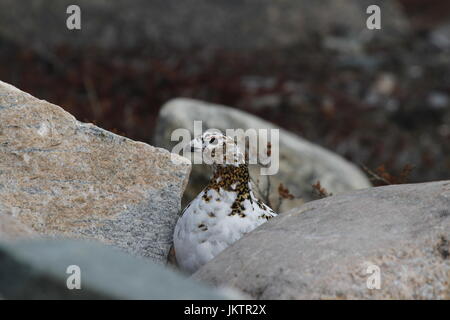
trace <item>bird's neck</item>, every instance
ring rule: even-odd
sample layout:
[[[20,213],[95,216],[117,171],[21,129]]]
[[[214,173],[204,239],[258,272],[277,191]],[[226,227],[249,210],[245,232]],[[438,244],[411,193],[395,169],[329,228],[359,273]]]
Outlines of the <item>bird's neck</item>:
[[[238,190],[242,192],[250,192],[250,179],[249,172],[247,164],[241,164],[236,166],[232,165],[220,165],[214,166],[214,170],[213,175],[207,187],[209,189],[216,189],[216,190],[220,188],[229,191],[234,191]]]

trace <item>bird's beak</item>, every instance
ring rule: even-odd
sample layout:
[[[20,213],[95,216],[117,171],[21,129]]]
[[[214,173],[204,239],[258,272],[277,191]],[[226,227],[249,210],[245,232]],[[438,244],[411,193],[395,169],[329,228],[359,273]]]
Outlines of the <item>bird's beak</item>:
[[[202,150],[202,145],[200,140],[195,139],[190,142],[190,143],[186,145],[185,150],[187,152],[193,153],[196,152],[201,152]]]

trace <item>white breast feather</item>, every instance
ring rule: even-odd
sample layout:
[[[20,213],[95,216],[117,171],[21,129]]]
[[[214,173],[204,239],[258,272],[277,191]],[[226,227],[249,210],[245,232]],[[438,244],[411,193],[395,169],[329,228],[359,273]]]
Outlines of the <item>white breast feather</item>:
[[[243,212],[246,216],[242,217],[237,214],[230,216],[231,207],[236,198],[236,192],[211,189],[207,191],[207,195],[210,199],[208,202],[203,199],[204,192],[200,193],[186,208],[176,225],[174,233],[174,244],[177,261],[181,268],[190,273],[195,271],[245,234],[251,231],[261,224],[268,220],[262,215],[276,216],[276,214],[269,208],[266,205],[262,204],[265,209],[261,209],[256,202],[256,198],[251,194],[253,201],[247,199],[242,202],[245,209]]]

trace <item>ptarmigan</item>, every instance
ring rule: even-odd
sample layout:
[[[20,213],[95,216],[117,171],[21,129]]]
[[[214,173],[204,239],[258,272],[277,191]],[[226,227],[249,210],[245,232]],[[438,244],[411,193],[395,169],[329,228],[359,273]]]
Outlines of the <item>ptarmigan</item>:
[[[176,259],[180,267],[185,271],[191,273],[195,271],[245,234],[251,231],[269,219],[277,215],[272,209],[256,198],[252,190],[248,168],[245,158],[232,138],[214,132],[212,133],[207,131],[200,137],[191,141],[189,145],[191,152],[202,152],[204,162],[213,165],[213,175],[209,183],[203,190],[184,210],[176,225],[174,232],[174,246]]]

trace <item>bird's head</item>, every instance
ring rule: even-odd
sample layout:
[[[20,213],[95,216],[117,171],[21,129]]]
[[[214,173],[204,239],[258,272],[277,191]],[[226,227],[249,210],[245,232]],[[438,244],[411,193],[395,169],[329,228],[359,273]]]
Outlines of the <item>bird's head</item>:
[[[238,166],[245,163],[245,157],[233,139],[217,131],[211,131],[207,131],[200,136],[192,140],[187,146],[189,152],[201,154],[202,156],[203,163],[218,166],[224,166],[229,165]]]

